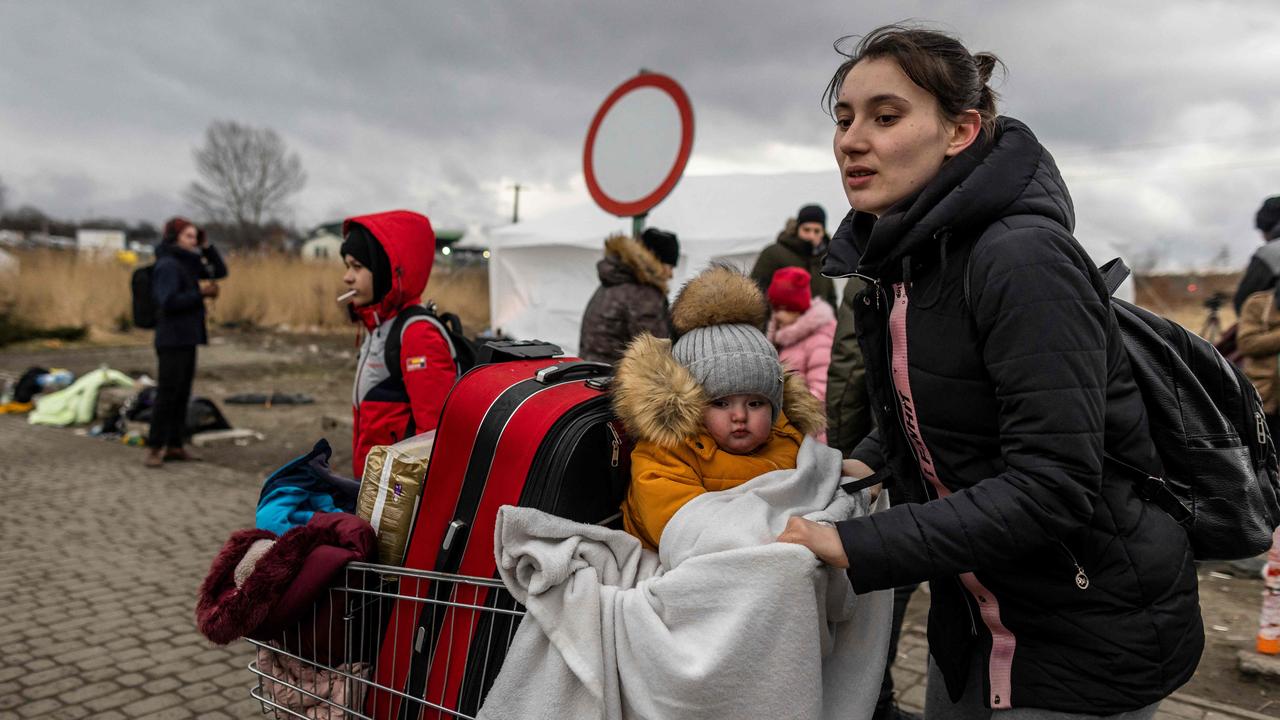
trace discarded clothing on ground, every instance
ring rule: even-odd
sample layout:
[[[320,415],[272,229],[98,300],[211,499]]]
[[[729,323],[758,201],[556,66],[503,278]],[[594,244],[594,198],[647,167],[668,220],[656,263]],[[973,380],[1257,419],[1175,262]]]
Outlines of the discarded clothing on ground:
[[[226,397],[223,401],[229,404],[252,405],[262,405],[269,407],[276,405],[294,405],[313,404],[314,400],[311,396],[299,393],[295,394],[275,392],[270,394],[258,393],[242,393]]]
[[[855,597],[844,571],[821,564],[806,547],[773,542],[793,514],[831,522],[868,513],[866,492],[851,496],[839,489],[841,454],[807,437],[799,453],[797,469],[771,472],[730,490],[703,494],[680,509],[664,529],[658,555],[643,549],[638,539],[619,531],[575,523],[531,509],[506,506],[500,510],[495,537],[499,572],[510,593],[528,608],[479,717],[493,720],[541,718],[833,718],[867,720],[877,701],[886,656],[892,597],[883,591]]]
[[[295,527],[306,525],[316,513],[353,512],[360,485],[358,481],[333,472],[328,464],[332,451],[327,439],[320,439],[310,452],[292,460],[272,473],[264,483],[259,497],[255,519],[256,527],[280,535]]]
[[[224,430],[233,428],[213,401],[201,396],[192,396],[188,405],[184,430],[187,438],[199,433],[214,430]],[[127,420],[149,424],[157,390],[154,385],[141,390],[126,409]]]
[[[50,371],[44,367],[32,366],[25,371],[14,384],[12,401],[19,403],[31,403],[34,397],[40,393],[42,389],[37,379]]]
[[[118,371],[104,367],[85,374],[74,382],[70,386],[55,392],[35,397],[35,407],[28,417],[28,421],[32,424],[55,426],[64,426],[90,423],[95,417],[99,390],[105,386],[116,386],[131,387],[135,384],[133,379]]]
[[[279,681],[262,678],[262,694],[268,699],[304,717],[316,720],[343,720],[349,716],[345,710],[348,699],[355,700],[357,690],[365,684],[358,680],[348,679],[345,675],[363,678],[367,677],[369,665],[363,662],[343,663],[332,669],[299,660],[286,654],[259,647],[257,653],[257,667],[259,671]]]
[[[347,635],[357,647],[369,644],[360,633],[349,633],[345,621],[347,595],[340,587],[346,574],[342,571],[349,561],[376,561],[376,537],[370,525],[352,513],[317,513],[307,523],[280,536],[260,528],[234,532],[214,560],[200,588],[196,610],[197,628],[212,642],[223,645],[241,637],[277,643],[292,654],[331,666],[348,658]],[[358,573],[362,577],[376,574]]]

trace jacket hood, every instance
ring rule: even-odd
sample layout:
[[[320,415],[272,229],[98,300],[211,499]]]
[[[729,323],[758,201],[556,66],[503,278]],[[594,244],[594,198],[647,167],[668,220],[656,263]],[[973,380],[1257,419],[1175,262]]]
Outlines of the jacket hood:
[[[391,287],[380,302],[353,309],[356,314],[366,326],[371,329],[393,317],[403,308],[420,303],[433,265],[435,250],[435,234],[427,217],[411,211],[398,210],[348,218],[344,220],[342,229],[344,237],[352,224],[361,225],[373,235],[388,256],[391,272]]]
[[[1007,116],[996,120],[994,139],[988,142],[985,130],[970,147],[944,164],[936,177],[917,194],[898,203],[879,218],[852,210],[838,228],[822,272],[830,277],[856,273],[882,279],[899,279],[901,259],[920,254],[940,238],[965,229],[982,229],[1004,217],[1019,215],[1041,215],[1073,231],[1075,218],[1070,194],[1051,156],[1025,124]]]
[[[613,402],[615,410],[635,438],[651,442],[664,447],[673,447],[704,432],[702,416],[708,400],[703,389],[688,370],[673,358],[670,341],[644,333],[632,341],[619,364],[615,377]],[[787,371],[783,387],[783,405],[774,426],[788,421],[804,434],[815,434],[825,428],[826,420],[822,404],[809,393],[801,376]]]
[[[164,257],[170,257],[180,262],[187,263],[197,267],[202,267],[202,254],[198,251],[191,251],[184,248],[180,247],[175,243],[157,243],[154,248],[154,253],[157,260]]]
[[[608,286],[636,283],[653,286],[658,289],[665,295],[668,290],[667,282],[662,277],[662,264],[655,255],[641,243],[632,237],[623,235],[614,235],[605,240],[605,257],[597,265],[599,279],[603,285]]]
[[[813,297],[809,308],[790,325],[780,328],[776,327],[776,316],[770,319],[768,334],[769,340],[779,347],[786,348],[803,341],[814,333],[836,321],[835,312],[830,305],[819,297]]]

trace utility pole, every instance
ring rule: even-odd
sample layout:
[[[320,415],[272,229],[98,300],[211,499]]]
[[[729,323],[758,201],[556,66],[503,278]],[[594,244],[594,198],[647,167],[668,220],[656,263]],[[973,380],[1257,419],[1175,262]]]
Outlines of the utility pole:
[[[517,183],[510,188],[514,190],[514,199],[512,221],[513,225],[519,222],[519,199],[521,190],[526,186]]]

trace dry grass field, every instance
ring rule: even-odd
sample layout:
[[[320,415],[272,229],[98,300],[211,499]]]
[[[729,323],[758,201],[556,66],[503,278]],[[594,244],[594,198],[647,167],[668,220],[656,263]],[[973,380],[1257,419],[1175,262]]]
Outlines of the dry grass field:
[[[113,257],[54,251],[15,252],[21,264],[19,273],[0,282],[0,311],[35,327],[88,326],[95,337],[127,329],[131,311],[130,280],[133,267]],[[221,282],[221,295],[208,305],[211,324],[227,324],[290,331],[320,332],[350,329],[350,321],[334,299],[343,289],[339,264],[307,262],[295,257],[279,255],[232,255],[226,258],[231,274]],[[423,299],[433,299],[443,311],[457,312],[470,334],[488,327],[488,279],[482,266],[452,268],[437,262]]]

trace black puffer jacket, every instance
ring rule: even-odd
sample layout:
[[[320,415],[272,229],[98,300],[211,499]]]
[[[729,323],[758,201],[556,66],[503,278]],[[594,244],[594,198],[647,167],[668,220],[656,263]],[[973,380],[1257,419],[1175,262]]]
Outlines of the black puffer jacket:
[[[615,363],[621,358],[631,340],[642,332],[648,332],[659,338],[669,338],[671,334],[667,297],[667,284],[663,278],[661,261],[640,242],[630,237],[618,235],[605,240],[605,258],[596,265],[601,284],[592,296],[584,312],[580,330],[579,355],[584,360]]]
[[[860,592],[931,580],[930,648],[954,697],[960,692],[971,657],[982,656],[985,698],[993,708],[1024,707],[1103,715],[1140,708],[1165,697],[1191,677],[1204,646],[1195,572],[1186,533],[1165,513],[1137,498],[1132,482],[1103,460],[1105,453],[1159,471],[1140,398],[1099,273],[1071,234],[1075,219],[1067,190],[1051,158],[1024,124],[1001,117],[992,143],[980,141],[947,163],[926,188],[879,218],[851,212],[833,243],[825,271],[834,276],[856,272],[870,283],[856,305],[858,334],[867,366],[867,381],[878,428],[853,455],[892,472],[891,492],[909,503],[837,526],[850,561],[849,577]]]

